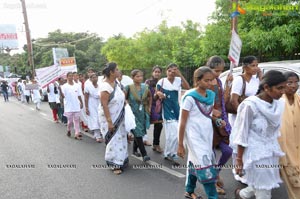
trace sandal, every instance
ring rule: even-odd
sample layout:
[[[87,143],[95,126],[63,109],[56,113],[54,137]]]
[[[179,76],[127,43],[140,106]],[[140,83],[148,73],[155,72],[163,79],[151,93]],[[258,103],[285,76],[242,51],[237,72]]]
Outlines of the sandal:
[[[78,136],[73,137],[77,140],[81,140],[83,139],[79,136]]]
[[[145,146],[152,146],[152,145],[149,141],[145,141],[143,142]]]
[[[234,193],[235,193],[235,198],[238,199],[242,199],[239,193],[240,193],[241,189],[237,188]]]
[[[226,195],[226,193],[224,189],[216,184],[216,190],[219,196],[220,195]]]
[[[219,187],[223,188],[224,187],[224,183],[220,176],[218,174],[216,185]]]
[[[67,136],[70,137],[71,136],[71,132],[69,131],[67,131]]]
[[[200,196],[197,196],[194,192],[192,193],[185,192],[184,196],[186,197],[184,198],[195,199],[204,199]]]
[[[120,175],[122,172],[122,170],[120,169],[113,169],[113,173],[116,175]]]
[[[153,145],[152,150],[158,152],[158,153],[162,153],[163,151],[159,145]]]
[[[136,151],[137,152],[133,152],[133,156],[134,155],[137,157],[141,157],[142,156],[141,153],[140,153]]]

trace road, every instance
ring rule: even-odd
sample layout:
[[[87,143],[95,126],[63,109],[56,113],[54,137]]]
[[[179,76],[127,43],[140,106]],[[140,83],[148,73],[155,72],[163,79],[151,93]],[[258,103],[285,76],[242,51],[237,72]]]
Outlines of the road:
[[[161,154],[152,151],[151,147],[147,147],[148,154],[151,158],[150,164],[145,164],[139,159],[130,155],[129,159],[130,164],[123,174],[119,176],[114,175],[108,168],[102,168],[106,165],[104,159],[105,147],[105,143],[96,143],[89,132],[84,134],[83,140],[79,141],[66,136],[66,126],[62,124],[53,123],[50,109],[47,103],[43,102],[41,106],[41,111],[36,111],[33,104],[22,104],[18,101],[12,98],[10,102],[4,103],[1,95],[0,102],[0,133],[1,137],[0,144],[0,199],[92,199],[97,198],[120,199],[134,199],[139,198],[150,199],[154,198],[175,199],[179,199],[183,198],[185,179],[185,169],[173,169],[171,163],[163,159]],[[234,180],[230,169],[224,169],[221,174],[225,182],[226,195],[219,198],[234,199],[233,192],[237,187],[243,187],[243,185]],[[283,184],[281,187],[272,191],[273,196],[272,199],[284,199],[288,198]],[[197,184],[196,193],[203,195],[203,190],[201,185]],[[164,143],[164,133],[161,137],[162,147]],[[152,140],[152,132],[150,128],[149,135],[150,140]],[[129,154],[131,154],[132,148],[132,143],[129,147]],[[182,160],[181,164],[185,164],[186,160]]]

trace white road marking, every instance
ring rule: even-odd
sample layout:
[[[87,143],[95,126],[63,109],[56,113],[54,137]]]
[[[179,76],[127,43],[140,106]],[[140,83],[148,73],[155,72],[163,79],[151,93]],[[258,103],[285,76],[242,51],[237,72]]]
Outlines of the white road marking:
[[[170,174],[179,178],[185,178],[185,175],[181,173],[169,168],[150,160],[151,161],[147,161],[148,164],[154,167],[162,170],[168,173],[169,174]],[[134,155],[131,155],[131,157],[133,157],[141,161],[143,161],[142,158],[143,157],[138,157]]]
[[[81,132],[81,134],[82,134],[93,139],[94,139],[94,136],[86,132]]]
[[[41,115],[46,116],[47,116],[47,114],[40,112]]]

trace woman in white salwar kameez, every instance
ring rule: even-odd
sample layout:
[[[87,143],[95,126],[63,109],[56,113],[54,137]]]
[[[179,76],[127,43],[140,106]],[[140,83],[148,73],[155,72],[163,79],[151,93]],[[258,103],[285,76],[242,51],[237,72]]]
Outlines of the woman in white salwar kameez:
[[[36,107],[36,110],[40,110],[41,96],[41,94],[40,89],[33,89],[32,92],[32,100]],[[32,84],[37,84],[37,81],[36,80],[32,80]]]
[[[88,130],[89,130],[87,125],[88,123],[88,117],[86,113],[86,110],[85,103],[83,103],[83,107],[84,108],[80,109],[80,121],[82,128],[83,131],[88,132]],[[77,72],[73,72],[73,76],[74,82],[79,88],[80,95],[82,100],[85,101],[84,97],[85,97],[84,95],[82,82],[79,80],[79,76]],[[81,133],[80,136],[82,136]]]
[[[100,125],[99,118],[98,109],[100,102],[99,98],[100,94],[100,91],[98,83],[97,85],[98,77],[95,73],[90,76],[91,82],[91,83],[85,86],[84,95],[85,104],[86,110],[86,114],[88,117],[88,128],[94,133],[94,137],[98,143],[103,141],[102,135],[100,131]]]
[[[213,131],[212,120],[219,126],[224,125],[224,121],[219,118],[213,118],[212,114],[214,105],[215,93],[209,89],[213,80],[215,77],[212,70],[207,67],[201,67],[194,72],[194,80],[196,88],[189,90],[183,97],[179,120],[179,125],[178,156],[184,158],[185,153],[184,144],[187,146],[188,152],[187,164],[189,168],[187,170],[186,188],[185,197],[195,199],[202,198],[201,196],[197,196],[194,192],[197,180],[202,183],[208,199],[218,199],[218,194],[215,185],[217,179],[218,173],[216,166],[215,155],[213,151]]]
[[[100,100],[101,104],[99,107],[99,112],[101,132],[104,134],[106,146],[105,159],[108,165],[112,167],[113,170],[116,175],[121,174],[124,170],[128,163],[128,150],[127,152],[128,145],[127,138],[127,134],[124,123],[124,115],[125,95],[120,86],[115,79],[119,76],[119,71],[115,62],[111,62],[104,68],[103,73],[105,79],[100,88]]]
[[[241,190],[237,189],[235,193],[237,199],[246,199],[254,197],[257,199],[271,199],[271,190],[279,187],[281,182],[279,171],[280,167],[279,162],[279,158],[284,155],[278,142],[278,138],[280,134],[281,117],[284,109],[284,102],[279,100],[284,92],[286,84],[286,79],[282,73],[278,71],[271,70],[264,75],[259,87],[258,95],[249,97],[242,102],[239,106],[233,131],[236,131],[236,135],[231,146],[237,149],[237,154],[235,167],[236,171],[240,176],[244,175],[247,187]]]
[[[160,79],[157,83],[156,95],[162,100],[162,114],[164,122],[165,130],[165,143],[164,158],[167,160],[172,161],[175,165],[179,165],[177,154],[177,148],[178,144],[177,135],[178,124],[179,112],[180,107],[179,104],[179,100],[181,91],[181,87],[185,89],[189,89],[190,88],[188,83],[184,77],[179,70],[176,64],[172,63],[167,66],[167,77]]]

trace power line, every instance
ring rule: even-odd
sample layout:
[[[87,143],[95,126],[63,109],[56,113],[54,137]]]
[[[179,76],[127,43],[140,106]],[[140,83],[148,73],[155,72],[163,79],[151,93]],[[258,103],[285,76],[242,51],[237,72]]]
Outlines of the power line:
[[[151,4],[147,6],[141,10],[136,13],[136,15],[140,14],[145,11],[151,7],[155,5],[161,1],[163,0],[159,0],[155,2],[154,2]]]
[[[61,43],[55,43],[41,44],[35,43],[34,45],[43,47],[58,46],[68,44],[72,45],[76,45],[77,42],[78,44],[78,42],[86,40],[92,38],[96,37],[97,36],[94,35],[84,38],[72,41]]]

